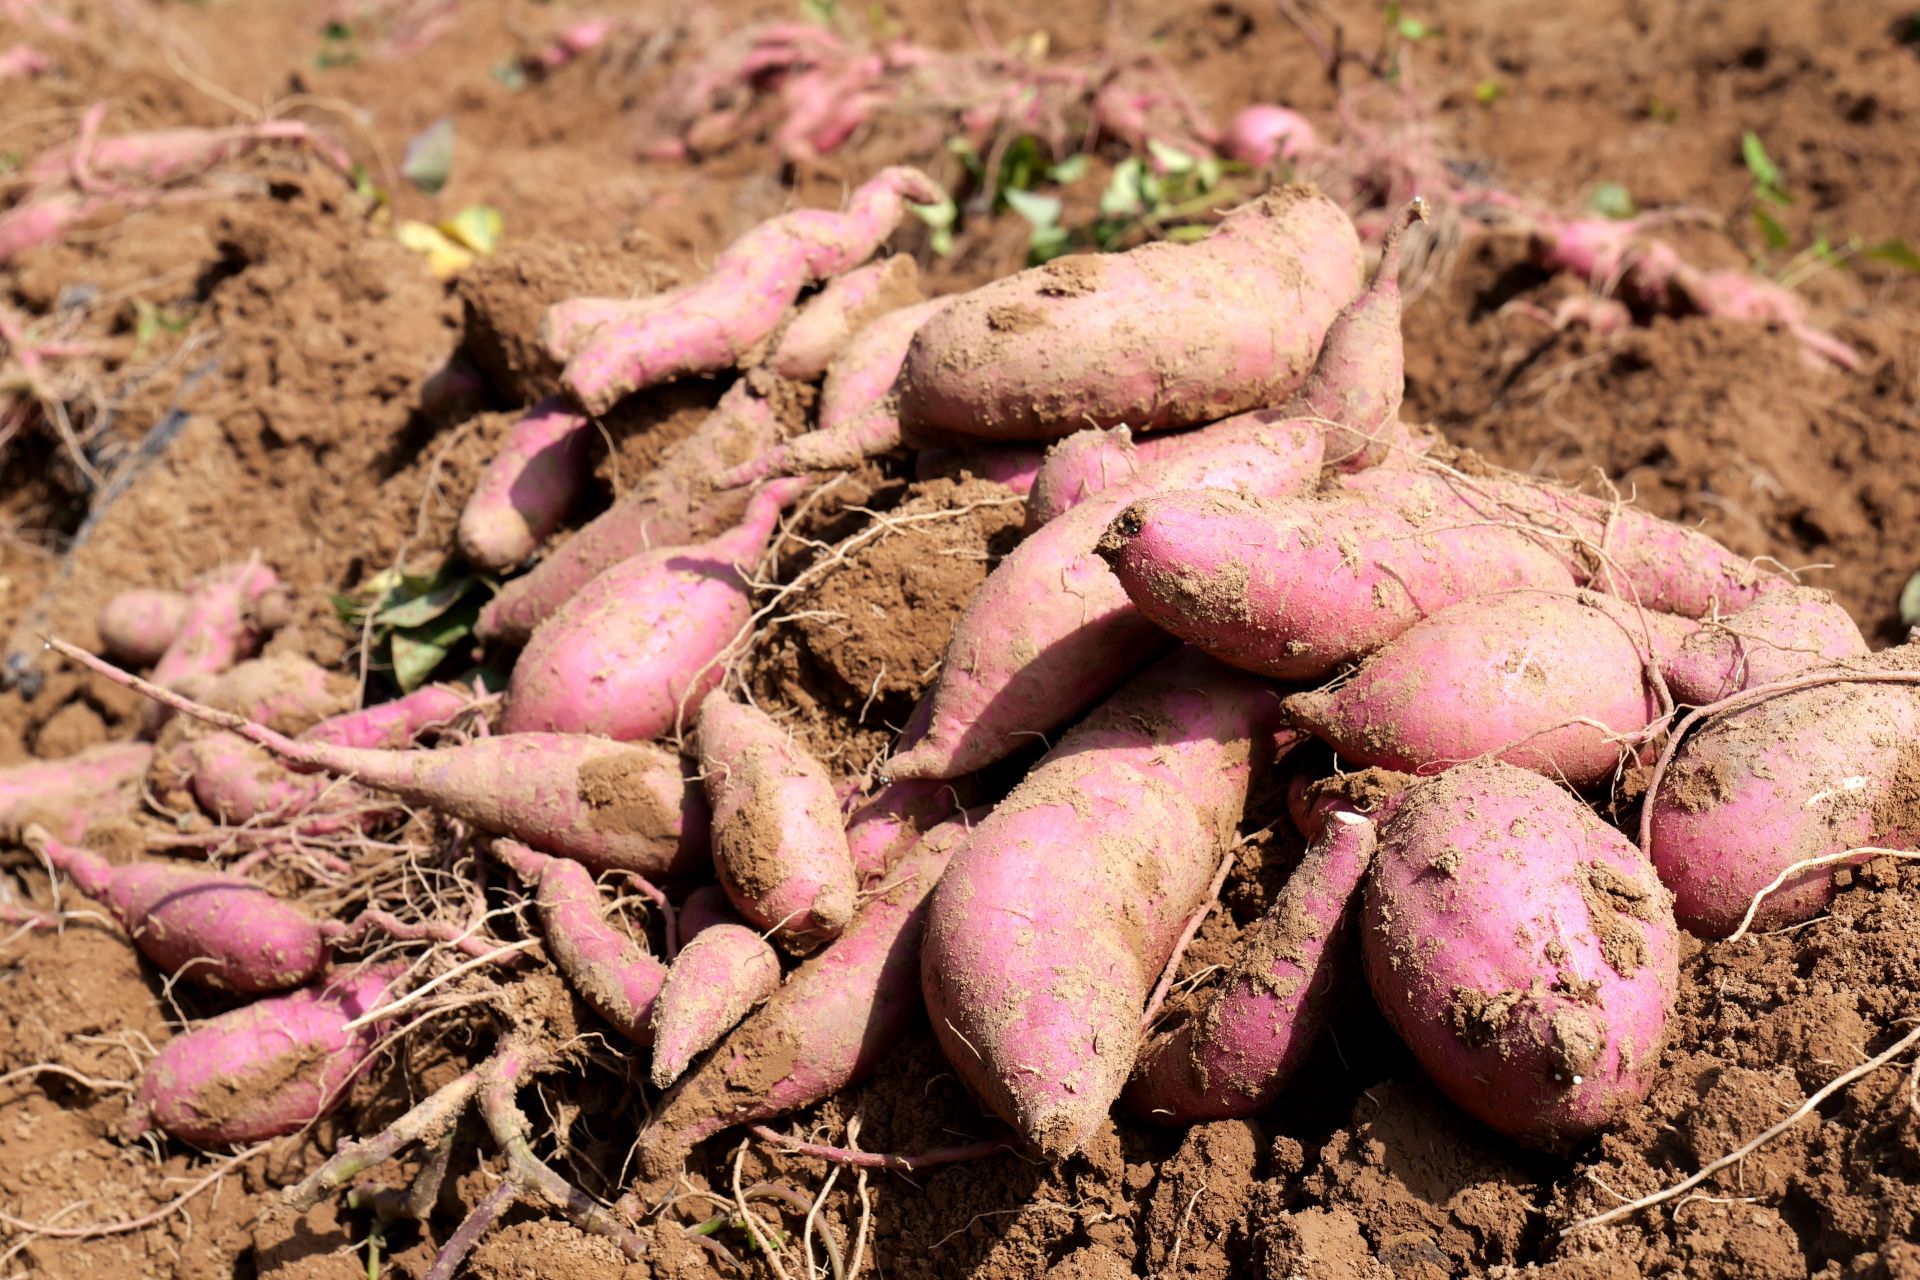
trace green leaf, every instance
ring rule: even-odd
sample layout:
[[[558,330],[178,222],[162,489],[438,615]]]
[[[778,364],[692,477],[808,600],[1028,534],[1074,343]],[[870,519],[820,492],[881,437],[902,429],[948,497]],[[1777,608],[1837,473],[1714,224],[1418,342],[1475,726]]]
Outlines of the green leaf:
[[[509,92],[518,92],[524,89],[528,82],[525,69],[518,59],[509,58],[493,66],[490,73],[493,79]]]
[[[1033,187],[1043,175],[1046,168],[1039,140],[1030,135],[1021,135],[1008,145],[1002,155],[998,185],[1001,190],[1027,190]]]
[[[908,204],[909,211],[918,219],[936,232],[950,230],[956,222],[958,210],[956,205],[949,195],[937,204]]]
[[[1056,225],[1035,225],[1030,234],[1028,255],[1031,265],[1040,265],[1066,252],[1069,248],[1070,234],[1067,229]]]
[[[1791,239],[1787,231],[1769,211],[1763,208],[1757,207],[1752,211],[1755,221],[1769,247],[1776,250],[1781,250],[1790,246]]]
[[[424,625],[395,629],[390,638],[394,680],[404,692],[410,692],[426,682],[460,642],[471,634],[481,606],[477,598],[470,598]]]
[[[441,118],[410,140],[405,150],[401,173],[425,194],[432,195],[443,189],[449,179],[454,158],[455,128],[451,118]]]
[[[1920,626],[1920,573],[1916,573],[1908,580],[1899,596],[1898,609],[1903,624],[1909,627]]]
[[[409,628],[423,625],[444,616],[477,582],[471,575],[456,572],[449,566],[431,577],[410,576],[388,593],[375,614],[376,623],[397,628]]]
[[[1223,163],[1217,158],[1209,156],[1201,160],[1195,169],[1195,182],[1198,192],[1203,194],[1215,190],[1223,179]]]
[[[1153,139],[1149,139],[1147,145],[1150,153],[1161,169],[1168,174],[1179,175],[1189,173],[1195,166],[1195,159],[1183,151]]]
[[[1139,212],[1144,206],[1141,184],[1145,164],[1137,157],[1129,157],[1117,165],[1097,206],[1101,215],[1109,218],[1125,217]]]
[[[1742,136],[1742,153],[1745,164],[1759,188],[1778,192],[1783,190],[1780,173],[1757,134],[1748,130]]]
[[[1062,212],[1062,205],[1059,198],[1030,191],[1010,188],[1003,193],[1010,208],[1033,226],[1036,230],[1056,227]]]
[[[1438,33],[1438,29],[1417,18],[1408,17],[1400,20],[1394,28],[1403,39],[1415,42],[1423,40]]]
[[[943,258],[951,256],[954,250],[954,237],[951,228],[938,228],[933,231],[929,237],[928,245],[930,250],[937,256]]]
[[[1636,205],[1626,187],[1622,183],[1608,181],[1598,184],[1589,192],[1586,201],[1587,208],[1600,216],[1614,220],[1631,219],[1637,212]]]
[[[1669,123],[1676,121],[1679,117],[1679,111],[1677,107],[1656,97],[1650,97],[1645,107],[1645,115],[1654,120]]]
[[[1489,105],[1499,100],[1505,93],[1505,87],[1497,80],[1487,79],[1477,83],[1474,89],[1474,97],[1476,102],[1482,105]]]
[[[800,0],[799,9],[803,20],[818,25],[831,25],[836,16],[837,0]]]
[[[1089,166],[1088,157],[1082,153],[1076,153],[1050,166],[1047,171],[1047,175],[1050,180],[1061,185],[1069,185],[1077,181],[1085,175]]]
[[[1178,242],[1195,242],[1206,238],[1214,228],[1205,225],[1191,224],[1184,224],[1168,228],[1165,233],[1165,239]]]
[[[1877,261],[1885,262],[1912,273],[1920,274],[1920,254],[1905,240],[1895,239],[1870,246],[1861,251],[1862,256]]]

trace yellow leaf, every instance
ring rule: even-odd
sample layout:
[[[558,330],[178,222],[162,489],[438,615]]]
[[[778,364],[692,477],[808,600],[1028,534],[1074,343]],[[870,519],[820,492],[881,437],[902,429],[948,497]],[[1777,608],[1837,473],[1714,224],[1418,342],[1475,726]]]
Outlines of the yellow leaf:
[[[450,279],[474,261],[475,255],[468,249],[457,243],[433,226],[414,220],[405,220],[395,227],[396,238],[405,246],[424,256],[431,271],[438,280]]]
[[[503,228],[503,219],[498,210],[490,206],[476,204],[467,207],[438,224],[438,230],[450,239],[479,255],[485,256],[495,251],[499,245]]]

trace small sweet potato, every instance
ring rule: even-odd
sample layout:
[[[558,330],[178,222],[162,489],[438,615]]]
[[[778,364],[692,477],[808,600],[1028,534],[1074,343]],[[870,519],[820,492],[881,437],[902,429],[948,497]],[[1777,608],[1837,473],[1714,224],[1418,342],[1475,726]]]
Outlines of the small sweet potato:
[[[1705,621],[1668,661],[1663,669],[1670,689],[1677,702],[1703,706],[1748,688],[1842,660],[1866,656],[1868,647],[1852,617],[1826,592],[1805,586],[1771,591],[1747,607],[1724,618]]]
[[[801,381],[824,374],[854,334],[882,315],[922,300],[918,267],[912,256],[896,254],[829,280],[817,294],[804,302],[781,334],[767,365],[779,376]]]
[[[656,1087],[667,1088],[683,1074],[693,1059],[732,1029],[752,1008],[773,994],[780,984],[781,970],[778,955],[758,932],[744,924],[723,922],[710,925],[683,945],[670,966],[652,1012],[653,1051],[650,1078]]]
[[[188,598],[184,593],[157,589],[136,589],[118,593],[108,599],[102,607],[96,624],[102,647],[109,656],[133,666],[149,667],[159,660],[177,635],[188,608]]]
[[[584,489],[589,478],[590,450],[593,433],[587,419],[556,398],[534,406],[513,426],[481,476],[462,511],[457,528],[458,545],[466,559],[480,569],[499,572],[516,567],[532,555],[559,524]]]

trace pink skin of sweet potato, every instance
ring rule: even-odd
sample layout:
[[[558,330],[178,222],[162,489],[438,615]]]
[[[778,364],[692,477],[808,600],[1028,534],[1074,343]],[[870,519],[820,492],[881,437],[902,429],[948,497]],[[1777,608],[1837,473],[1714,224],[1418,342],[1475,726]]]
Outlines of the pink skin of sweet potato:
[[[24,200],[0,214],[0,265],[29,249],[57,241],[69,227],[79,222],[110,202],[76,195],[69,192],[55,191]]]
[[[723,489],[738,487],[766,477],[856,466],[867,458],[891,451],[905,443],[891,394],[908,346],[916,332],[951,301],[942,297],[881,315],[855,335],[829,369],[821,391],[817,429],[800,435],[717,477],[714,484]]]
[[[1664,711],[1653,674],[1699,624],[1632,608],[1598,593],[1519,590],[1456,604],[1425,618],[1368,656],[1353,677],[1333,687],[1294,694],[1285,701],[1289,718],[1354,764],[1426,774],[1486,755],[1557,778],[1578,789],[1601,784],[1637,757],[1637,737]]]
[[[1253,1115],[1267,1109],[1292,1077],[1325,1026],[1336,999],[1346,994],[1358,976],[1352,926],[1360,887],[1375,853],[1375,826],[1359,814],[1335,807],[1325,818],[1325,835],[1317,836],[1264,917],[1243,933],[1234,962],[1201,1008],[1185,1024],[1156,1036],[1143,1051],[1122,1100],[1127,1111],[1156,1123],[1179,1124]]]
[[[573,397],[592,414],[599,415],[630,393],[687,374],[715,372],[736,365],[751,347],[769,337],[802,289],[865,262],[896,227],[908,202],[938,203],[941,190],[919,171],[896,166],[882,171],[855,190],[845,211],[799,210],[767,220],[721,253],[707,279],[671,294],[665,303],[632,318],[611,320],[590,333],[567,360],[561,380]]]
[[[1566,1150],[1634,1111],[1655,1081],[1677,988],[1679,939],[1669,895],[1640,851],[1575,798],[1544,777],[1493,761],[1454,768],[1401,794],[1378,817],[1378,846],[1361,903],[1361,939],[1365,973],[1379,1008],[1430,1076],[1464,1110],[1517,1141]]]
[[[657,958],[643,951],[626,932],[610,923],[592,872],[575,860],[545,856],[512,839],[493,841],[492,853],[526,883],[536,887],[535,902],[549,954],[571,988],[626,1039],[643,1047],[652,1043],[651,1016],[668,968]]]
[[[1229,158],[1257,169],[1265,169],[1278,158],[1295,163],[1319,147],[1317,133],[1305,117],[1284,107],[1268,104],[1254,104],[1241,109],[1230,120],[1221,142],[1223,153]]]
[[[118,593],[104,602],[97,620],[97,628],[103,650],[117,661],[148,668],[160,659],[177,635],[188,608],[188,597],[183,593],[157,589],[136,589]]]
[[[1690,932],[1709,938],[1726,936],[1738,926],[1757,894],[1795,863],[1865,846],[1906,846],[1920,834],[1920,817],[1908,792],[1914,732],[1920,728],[1920,699],[1912,685],[1853,682],[1813,686],[1713,717],[1683,741],[1650,804],[1649,851],[1664,883],[1674,892],[1679,923]],[[1750,928],[1764,932],[1811,918],[1831,904],[1838,862],[1799,871],[1760,901]],[[1856,669],[1897,669],[1896,661],[1913,662],[1909,652],[1846,663]]]
[[[1267,194],[1233,212],[1208,239],[1190,245],[1159,241],[1123,254],[1066,256],[963,294],[916,334],[898,381],[899,420],[907,438],[1052,439],[1092,426],[1130,425],[1137,432],[1202,423],[1283,400],[1302,385],[1334,317],[1361,289],[1360,240],[1344,212],[1324,196],[1295,186]]]
[[[723,691],[714,691],[701,703],[697,728],[699,767],[712,813],[712,859],[720,883],[743,918],[798,952],[839,935],[853,915],[858,885],[832,780],[825,767],[792,740],[789,732],[757,708],[730,701]]]
[[[55,795],[94,796],[138,785],[150,767],[154,756],[154,746],[143,741],[99,745],[62,759],[22,764],[0,769],[0,824],[10,823],[14,814]]]
[[[1279,717],[1279,694],[1259,681],[1183,648],[1143,672],[1074,728],[981,823],[954,856],[932,901],[921,958],[923,992],[936,1036],[948,1060],[973,1093],[1050,1158],[1075,1153],[1105,1118],[1135,1064],[1145,1003],[1188,918],[1205,897],[1220,854],[1232,840],[1254,776],[1272,762],[1266,758]]]
[[[1427,616],[1461,601],[1520,587],[1570,589],[1572,577],[1553,554],[1514,532],[1484,525],[1438,522],[1424,529],[1378,504],[1348,496],[1271,499],[1243,494],[1197,491],[1167,492],[1134,503],[1116,515],[1097,549],[1141,616],[1234,666],[1285,679],[1311,680],[1372,652]]]
[[[1859,353],[1842,341],[1807,322],[1805,300],[1781,284],[1736,269],[1706,273],[1689,270],[1682,271],[1677,282],[1687,302],[1702,315],[1778,326],[1799,339],[1810,364],[1822,368],[1822,362],[1847,371],[1857,370],[1863,361]]]
[[[740,923],[739,917],[722,888],[716,884],[708,884],[693,890],[683,902],[677,914],[680,939],[683,946],[706,929],[720,924]]]
[[[781,334],[767,365],[778,376],[796,380],[809,380],[822,376],[856,333],[886,313],[922,301],[918,266],[912,257],[899,253],[829,280],[817,294],[805,301]]]
[[[970,474],[1005,485],[1017,495],[1029,495],[1043,461],[1042,451],[1036,447],[1014,445],[958,449],[941,447],[923,450],[916,455],[915,476],[919,481]]]
[[[0,52],[0,85],[14,79],[30,79],[50,69],[53,64],[49,57],[29,44],[20,41]]]
[[[29,165],[25,175],[38,185],[72,180],[85,191],[106,188],[162,186],[205,173],[264,144],[277,141],[298,142],[308,146],[344,175],[352,170],[352,159],[333,141],[299,120],[270,120],[255,125],[221,129],[182,128],[124,135],[110,138],[91,138],[48,150]]]
[[[347,1024],[385,1004],[390,985],[405,972],[403,965],[377,966],[354,974],[337,974],[291,994],[263,999],[201,1023],[168,1041],[143,1073],[136,1096],[144,1121],[183,1141],[202,1146],[246,1143],[294,1132],[330,1111],[375,1045],[384,1027],[376,1021],[348,1032]]]
[[[253,608],[281,584],[272,570],[254,562],[213,572],[193,588],[174,640],[153,666],[152,681],[170,689],[193,677],[217,675],[256,652],[264,637]]]
[[[763,553],[783,507],[800,495],[809,482],[797,478],[773,482],[756,494],[741,525],[701,545],[642,553],[598,575],[541,625],[526,644],[512,672],[501,728],[506,732],[548,731],[602,735],[624,741],[647,740],[676,731],[685,715],[725,675],[723,656],[748,623],[753,608],[746,574]]]
[[[780,985],[781,969],[777,953],[755,929],[739,923],[711,924],[683,946],[670,967],[652,1013],[653,1053],[649,1079],[663,1090],[680,1077],[696,1056],[717,1042],[758,1004],[771,996]]]
[[[1704,706],[1746,689],[1869,653],[1867,643],[1849,614],[1824,590],[1796,586],[1770,592],[1735,614],[1702,623],[1662,668],[1675,702]]]
[[[1130,599],[1095,551],[1103,531],[1120,510],[1137,497],[1164,489],[1242,489],[1265,496],[1297,493],[1318,479],[1323,435],[1314,428],[1282,424],[1209,433],[1209,444],[1148,468],[1034,531],[993,570],[953,629],[942,668],[929,695],[925,737],[890,757],[883,770],[888,779],[956,777],[998,760],[1069,722],[1169,646],[1166,635]]]
[[[164,972],[213,989],[244,993],[280,992],[308,981],[321,971],[328,955],[319,924],[259,885],[241,877],[187,864],[147,861],[114,866],[84,847],[61,840],[39,827],[29,827],[23,841],[58,871],[65,873],[82,893],[103,903],[128,932],[139,952]]]
[[[1700,619],[1745,608],[1763,594],[1792,585],[1789,579],[1763,572],[1700,531],[1665,520],[1635,507],[1581,494],[1541,479],[1516,475],[1456,477],[1428,469],[1380,468],[1341,478],[1340,488],[1390,506],[1415,523],[1485,522],[1532,528],[1531,539],[1560,557],[1579,584],[1654,610]]]
[[[771,402],[752,394],[745,379],[735,383],[696,430],[666,452],[660,465],[640,481],[628,495],[555,547],[530,571],[505,585],[499,595],[482,609],[474,631],[482,641],[524,645],[536,627],[600,574],[645,551],[700,542],[737,524],[746,509],[748,493],[712,489],[712,475],[771,447],[780,437]]]
[[[425,732],[452,719],[473,701],[473,692],[455,685],[437,684],[424,686],[395,699],[331,717],[303,731],[299,736],[306,741],[361,748],[392,748],[406,745]]]
[[[579,297],[553,304],[542,317],[538,333],[539,342],[550,358],[563,366],[600,329],[612,323],[636,324],[652,313],[670,305],[679,295],[679,290],[637,298]]]
[[[750,1014],[662,1098],[639,1141],[643,1168],[651,1177],[671,1172],[697,1143],[728,1127],[775,1118],[810,1105],[868,1077],[886,1051],[892,1049],[920,1010],[919,971],[927,901],[956,847],[968,834],[968,822],[962,815],[931,830],[895,867],[883,891],[866,900],[841,937],[801,963],[767,1001]]]
[[[486,467],[462,511],[457,530],[458,547],[469,562],[484,570],[499,572],[514,568],[532,555],[560,523],[584,489],[589,479],[592,431],[587,420],[554,398],[531,408],[509,432],[497,454]]]
[[[856,877],[865,884],[885,875],[900,856],[913,846],[925,831],[951,816],[959,808],[956,788],[945,780],[905,779],[887,784],[853,807],[846,820],[845,832]]]
[[[1132,478],[1143,468],[1165,460],[1206,441],[1205,431],[1155,435],[1136,442],[1125,425],[1107,429],[1091,428],[1066,436],[1048,448],[1027,495],[1025,531],[1030,533],[1088,499]]]

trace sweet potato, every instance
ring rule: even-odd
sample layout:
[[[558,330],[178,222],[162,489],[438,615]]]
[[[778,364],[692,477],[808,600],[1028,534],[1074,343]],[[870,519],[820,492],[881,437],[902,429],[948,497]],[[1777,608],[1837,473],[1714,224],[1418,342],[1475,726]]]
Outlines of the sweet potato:
[[[1324,1026],[1335,1001],[1358,975],[1351,928],[1360,886],[1375,853],[1374,823],[1351,811],[1335,807],[1326,817],[1324,834],[1317,836],[1265,916],[1243,933],[1236,956],[1220,983],[1188,1022],[1156,1037],[1144,1050],[1122,1101],[1131,1112],[1156,1122],[1181,1124],[1255,1114],[1266,1109],[1289,1081]]]
[[[715,1043],[780,986],[781,970],[777,952],[753,929],[741,923],[718,923],[708,926],[683,946],[668,970],[652,1014],[653,1050],[650,1078],[657,1087],[666,1088],[679,1078],[697,1055]]]
[[[701,702],[697,730],[699,767],[712,813],[713,861],[720,883],[744,918],[796,950],[806,950],[838,935],[852,917],[857,883],[832,781],[824,767],[790,739],[789,733],[758,708],[732,702],[718,689]]]
[[[549,954],[571,988],[629,1041],[643,1047],[652,1043],[651,1015],[668,968],[609,922],[594,877],[580,862],[543,855],[513,839],[492,841],[492,854],[535,890],[535,902]]]
[[[1334,202],[1307,187],[1289,187],[1261,197],[1233,212],[1209,238],[1196,244],[1153,243],[1120,255],[1073,255],[994,282],[958,298],[916,334],[899,378],[899,419],[908,438],[945,435],[1032,440],[1054,438],[1087,427],[1127,424],[1137,431],[1201,423],[1283,400],[1303,384],[1330,323],[1361,286],[1361,253],[1352,225]]]
[[[1264,169],[1279,158],[1295,163],[1319,147],[1317,135],[1311,124],[1297,112],[1273,104],[1254,104],[1241,109],[1230,120],[1222,139],[1222,150],[1227,157],[1257,169]]]
[[[37,184],[73,180],[81,188],[162,186],[205,173],[223,163],[269,142],[296,142],[311,148],[342,175],[350,175],[353,161],[332,139],[297,120],[269,120],[225,129],[177,128],[102,138],[88,138],[44,152],[27,167],[26,176]]]
[[[337,973],[289,995],[266,998],[201,1023],[167,1042],[142,1074],[136,1097],[141,1126],[150,1124],[186,1142],[201,1145],[246,1143],[293,1132],[330,1111],[377,1041],[383,1026],[377,1021],[348,1032],[346,1024],[380,1007],[404,966],[386,964],[351,973]]]
[[[1125,425],[1108,429],[1090,428],[1062,438],[1048,448],[1028,494],[1025,530],[1029,533],[1090,498],[1132,478],[1140,470],[1202,443],[1208,438],[1204,431],[1151,436],[1136,442]]]
[[[188,607],[188,599],[183,593],[157,589],[137,589],[121,592],[109,598],[102,607],[96,624],[102,647],[107,654],[130,665],[148,667],[158,661],[176,637]]]
[[[1657,1070],[1678,982],[1678,938],[1669,895],[1640,851],[1577,799],[1539,775],[1497,762],[1477,762],[1449,770],[1402,793],[1378,818],[1378,847],[1362,901],[1361,934],[1365,972],[1379,1009],[1432,1078],[1456,1103],[1488,1125],[1520,1141],[1552,1148],[1569,1147],[1626,1115],[1645,1098]]]
[[[501,727],[507,732],[546,731],[597,734],[621,740],[647,740],[675,731],[683,715],[724,676],[723,654],[745,628],[752,611],[747,574],[764,551],[781,512],[808,484],[797,478],[772,482],[755,495],[741,524],[702,544],[643,553],[601,573],[538,627],[512,671]]]
[[[215,989],[246,993],[281,991],[308,981],[319,973],[328,955],[319,924],[260,885],[238,876],[184,864],[147,861],[115,866],[86,848],[62,840],[35,825],[24,832],[24,842],[87,895],[103,903],[126,930],[140,952],[164,972]]]
[[[1317,429],[1252,427],[1212,436],[1207,446],[1142,470],[1132,480],[1101,493],[1031,534],[993,570],[953,629],[941,671],[929,696],[926,735],[888,759],[883,770],[891,779],[955,777],[991,763],[1063,725],[1117,686],[1169,643],[1150,617],[1134,606],[1094,552],[1102,531],[1114,514],[1136,497],[1169,488],[1215,486],[1275,495],[1297,492],[1318,477],[1322,439]]]
[[[1160,493],[1119,511],[1096,549],[1143,617],[1232,665],[1286,679],[1313,679],[1373,651],[1427,616],[1462,601],[1517,587],[1570,588],[1571,576],[1555,555],[1517,532],[1489,525],[1438,521],[1424,528],[1373,502],[1346,495],[1273,500],[1239,493],[1197,491]]]
[[[692,434],[668,450],[659,466],[636,485],[634,491],[561,543],[527,574],[510,582],[481,611],[474,633],[485,641],[523,645],[536,627],[601,573],[645,551],[700,542],[738,523],[749,499],[745,492],[715,492],[710,481],[714,474],[772,446],[780,436],[772,402],[755,394],[745,378],[725,392],[715,409]]]
[[[1840,682],[1789,692],[1712,717],[1681,744],[1649,804],[1647,847],[1663,881],[1674,893],[1679,921],[1690,933],[1720,937],[1735,930],[1760,891],[1795,863],[1869,845],[1904,843],[1920,835],[1920,809],[1913,796],[1920,763],[1912,738],[1920,725],[1920,694],[1909,684]],[[1833,900],[1835,864],[1801,870],[1760,902],[1751,927],[1771,930],[1815,916]],[[1911,645],[1845,665],[1866,672],[1912,669]]]
[[[708,884],[697,888],[687,895],[678,912],[679,935],[682,946],[705,929],[724,923],[738,922],[739,918],[722,888],[716,884]]]
[[[1703,623],[1669,660],[1663,670],[1671,692],[1677,702],[1703,706],[1745,689],[1845,659],[1866,656],[1868,647],[1852,617],[1826,592],[1806,587],[1791,587],[1767,593],[1747,607],[1724,618]]]
[[[808,380],[825,373],[853,335],[884,314],[922,300],[918,266],[912,257],[899,253],[829,280],[818,294],[807,300],[781,334],[767,365],[777,374],[789,379]]]
[[[151,677],[156,684],[172,688],[193,677],[217,675],[257,651],[267,628],[255,609],[280,583],[273,571],[255,562],[219,570],[204,577],[193,589],[174,639],[156,662]]]
[[[587,419],[553,398],[532,407],[511,430],[481,476],[462,511],[456,534],[461,553],[478,568],[498,572],[513,568],[529,558],[561,522],[588,482],[592,432]]]
[[[915,477],[919,481],[970,474],[1005,485],[1017,495],[1029,494],[1043,460],[1042,452],[1037,447],[1010,445],[958,449],[941,447],[921,450],[915,459]]]
[[[850,269],[867,259],[895,229],[907,202],[938,203],[942,193],[924,174],[908,167],[885,168],[853,192],[846,211],[799,210],[768,219],[721,253],[707,279],[660,298],[642,300],[628,316],[606,320],[565,353],[549,341],[549,350],[567,362],[561,379],[572,396],[592,414],[600,414],[631,392],[686,374],[715,372],[737,364],[749,349],[768,338],[802,288]]]
[[[959,797],[954,785],[944,780],[905,779],[887,784],[855,806],[846,818],[845,831],[855,875],[863,883],[885,875],[897,858],[918,841],[923,832],[952,815],[959,806]]]
[[[698,1142],[730,1126],[769,1119],[811,1105],[866,1077],[905,1031],[919,1009],[919,960],[928,900],[956,845],[968,835],[967,819],[957,817],[929,831],[895,867],[884,889],[865,902],[840,937],[798,966],[775,993],[744,1020],[662,1098],[639,1142],[643,1168],[652,1177],[670,1172]]]
[[[427,730],[454,717],[473,701],[473,692],[456,685],[429,684],[395,699],[331,717],[303,731],[299,736],[307,741],[359,748],[387,748],[405,746]]]
[[[72,796],[78,799],[137,785],[152,763],[155,748],[145,742],[124,742],[93,747],[66,758],[22,764],[0,769],[0,824],[13,822],[13,816],[53,796]]]
[[[1597,786],[1634,758],[1637,736],[1664,711],[1654,674],[1697,623],[1641,611],[1599,594],[1520,590],[1456,604],[1418,622],[1368,657],[1352,679],[1333,687],[1295,694],[1286,700],[1287,715],[1352,763],[1426,774],[1486,755],[1559,778],[1574,787]]]
[[[920,971],[934,1031],[949,1061],[975,1095],[1051,1158],[1077,1151],[1104,1119],[1134,1064],[1145,1002],[1189,916],[1206,895],[1213,868],[1232,835],[1279,718],[1279,693],[1190,649],[1182,649],[1139,675],[1071,731],[983,821],[956,853],[931,903]]]

